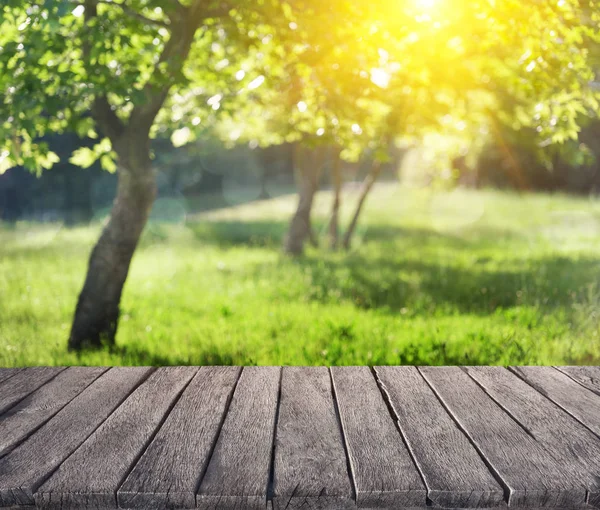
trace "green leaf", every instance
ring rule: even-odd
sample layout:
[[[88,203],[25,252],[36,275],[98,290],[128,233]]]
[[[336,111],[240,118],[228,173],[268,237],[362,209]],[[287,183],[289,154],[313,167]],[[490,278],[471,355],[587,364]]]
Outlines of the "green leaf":
[[[76,149],[69,160],[72,164],[84,168],[88,168],[96,162],[98,158],[98,154],[91,149],[86,147]]]
[[[60,159],[57,154],[51,151],[50,150],[47,154],[39,157],[39,162],[41,166],[45,169],[50,169],[54,164],[59,162],[61,160]]]
[[[7,152],[9,151],[4,151],[0,153],[0,175],[4,174],[6,171],[18,165],[17,164],[12,158],[11,158],[9,153]]]
[[[110,173],[115,173],[117,169],[117,166],[113,158],[108,154],[104,154],[100,159],[101,164],[102,168]]]

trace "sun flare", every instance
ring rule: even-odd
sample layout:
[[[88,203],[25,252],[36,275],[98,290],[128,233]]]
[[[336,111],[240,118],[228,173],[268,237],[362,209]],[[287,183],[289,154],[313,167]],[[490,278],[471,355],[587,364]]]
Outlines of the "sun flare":
[[[423,11],[427,11],[431,10],[435,8],[439,2],[439,0],[414,0],[415,2],[416,7]]]

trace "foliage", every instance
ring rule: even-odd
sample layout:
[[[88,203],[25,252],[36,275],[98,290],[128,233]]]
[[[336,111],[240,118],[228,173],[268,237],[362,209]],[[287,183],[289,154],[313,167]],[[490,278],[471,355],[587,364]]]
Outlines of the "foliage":
[[[532,128],[541,147],[576,139],[584,117],[597,115],[597,95],[590,86],[596,63],[593,48],[597,46],[600,34],[596,3],[552,2],[445,2],[427,1],[383,2],[346,6],[349,22],[328,30],[326,43],[316,44],[326,22],[319,18],[302,18],[298,23],[298,35],[293,41],[295,45],[286,58],[290,70],[269,94],[273,99],[250,110],[237,110],[236,134],[246,125],[252,137],[268,144],[277,138],[300,139],[309,144],[335,144],[343,148],[342,157],[354,162],[364,150],[374,151],[377,157],[385,159],[391,139],[399,137],[407,144],[421,143],[425,137],[441,133],[454,141],[447,154],[436,153],[449,161],[468,146],[471,154],[481,151],[494,124],[500,121],[513,129]]]
[[[0,13],[0,90],[3,101],[1,171],[18,164],[39,172],[58,160],[39,139],[47,133],[74,131],[81,135],[94,135],[97,127],[90,113],[98,100],[106,101],[120,120],[127,120],[136,108],[141,111],[151,106],[155,96],[168,88],[172,90],[169,102],[153,128],[152,135],[175,130],[183,125],[196,126],[202,117],[215,109],[216,103],[207,99],[229,91],[234,67],[238,68],[257,40],[258,34],[249,35],[258,20],[257,13],[244,12],[244,2],[232,3],[224,10],[219,2],[196,2],[189,6],[174,0],[136,0],[125,3],[111,0],[46,0],[42,3],[11,0],[3,3]],[[195,15],[201,28],[195,34],[189,57],[184,66],[185,48],[179,50],[177,29],[188,28],[181,16]],[[75,155],[73,162],[86,166],[96,156],[101,158],[111,154],[102,147],[92,153],[85,151]],[[181,101],[194,110],[194,117],[190,118]],[[112,168],[104,157],[104,167]],[[237,35],[228,37],[228,31]]]
[[[81,135],[94,135],[97,127],[89,114],[98,98],[105,98],[119,118],[128,119],[134,109],[147,105],[157,91],[170,90],[152,128],[151,136],[171,137],[176,146],[187,144],[215,125],[224,139],[266,145],[301,139],[308,144],[338,144],[347,160],[356,160],[366,148],[384,158],[391,139],[397,136],[419,139],[431,131],[463,130],[478,125],[485,112],[516,129],[526,126],[536,129],[544,145],[576,139],[582,116],[597,114],[599,102],[588,85],[593,78],[594,48],[600,40],[598,5],[595,0],[540,1],[416,0],[369,2],[307,0],[291,3],[268,0],[254,6],[240,0],[221,2],[180,2],[176,0],[45,0],[41,3],[7,0],[0,11],[0,91],[3,101],[3,123],[1,127],[0,172],[18,163],[38,172],[58,161],[39,137],[72,129]],[[198,28],[186,58],[168,46],[182,19],[201,4]],[[110,150],[99,149],[77,153],[72,161],[85,166],[98,156],[107,170],[114,170]]]
[[[190,218],[185,225],[151,221],[134,261],[124,295],[120,333],[115,350],[84,353],[80,357],[65,351],[65,338],[85,262],[100,226],[57,230],[56,225],[23,224],[0,228],[0,365],[137,364],[599,364],[599,311],[600,208],[599,201],[554,195],[469,191],[435,192],[382,185],[375,189],[358,232],[353,253],[308,252],[304,259],[294,260],[279,256],[280,239],[286,228],[285,219],[295,205],[290,197],[217,211]],[[325,225],[331,197],[325,192],[318,195],[314,213],[319,225]]]

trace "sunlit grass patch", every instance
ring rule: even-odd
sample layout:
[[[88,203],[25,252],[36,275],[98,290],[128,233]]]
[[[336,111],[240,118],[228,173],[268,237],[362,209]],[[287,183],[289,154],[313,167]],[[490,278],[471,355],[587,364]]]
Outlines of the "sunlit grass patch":
[[[600,203],[596,200],[553,195],[461,190],[442,192],[380,184],[369,199],[351,253],[335,253],[309,248],[303,258],[291,259],[281,255],[280,246],[297,199],[294,195],[193,215],[177,216],[177,204],[165,204],[165,211],[174,213],[168,221],[153,215],[133,261],[122,302],[122,314],[116,349],[77,355],[65,352],[71,317],[83,280],[89,252],[101,229],[101,222],[72,229],[56,224],[22,224],[0,226],[0,365],[81,364],[556,364],[600,363]],[[315,227],[325,235],[331,194],[323,191],[315,198]],[[341,219],[346,224],[356,195],[351,189],[346,195]]]

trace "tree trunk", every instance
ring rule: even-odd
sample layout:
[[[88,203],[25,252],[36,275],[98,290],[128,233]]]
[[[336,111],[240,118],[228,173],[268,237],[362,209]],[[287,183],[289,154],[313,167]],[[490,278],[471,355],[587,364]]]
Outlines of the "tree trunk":
[[[339,230],[338,226],[339,222],[339,211],[341,200],[341,190],[342,184],[340,150],[334,150],[331,175],[334,197],[328,231],[329,231],[329,245],[332,250],[337,250],[339,243]]]
[[[290,223],[290,226],[284,242],[284,251],[289,254],[294,255],[298,255],[303,253],[305,240],[309,239],[313,245],[317,244],[316,236],[312,230],[311,221],[311,212],[314,196],[317,190],[321,167],[319,159],[313,149],[309,154],[297,144],[295,149],[294,166],[295,175],[298,189],[299,199],[297,209]]]
[[[268,171],[265,167],[261,173],[260,182],[261,191],[258,197],[259,200],[266,200],[270,198],[270,196],[267,190]]]
[[[361,185],[359,198],[355,211],[348,229],[345,234],[343,242],[343,246],[346,251],[350,249],[352,237],[356,227],[362,208],[367,197],[378,177],[382,168],[381,162],[375,161],[372,166],[368,174]]]
[[[103,135],[109,138],[118,158],[118,181],[117,192],[110,218],[90,256],[87,276],[78,301],[68,344],[70,349],[81,349],[87,346],[98,347],[104,344],[113,345],[118,324],[120,299],[132,257],[148,217],[157,192],[156,181],[150,158],[150,129],[182,70],[191,48],[196,32],[205,19],[212,18],[215,12],[207,9],[204,0],[195,0],[186,7],[174,1],[168,11],[172,25],[171,34],[159,57],[151,78],[147,80],[141,91],[144,97],[144,101],[134,105],[126,122],[120,119],[106,95],[97,95],[91,106],[92,116]],[[84,0],[85,14],[84,20],[86,24],[97,17],[97,2],[93,0]],[[82,47],[84,63],[89,63],[90,44],[84,40]]]
[[[261,169],[260,176],[260,186],[261,190],[257,200],[265,200],[270,198],[267,188],[267,182],[270,175],[271,169],[273,162],[272,152],[271,152],[270,148],[262,148],[258,150],[257,155],[257,159],[260,164]]]
[[[137,154],[133,157],[118,150],[119,162],[117,194],[113,204],[110,218],[90,256],[87,275],[83,288],[79,296],[69,340],[69,349],[97,348],[103,345],[114,345],[119,315],[119,307],[122,290],[127,276],[133,254],[147,220],[156,195],[156,183],[149,156],[149,140],[134,140],[127,136],[122,147],[132,144]]]

